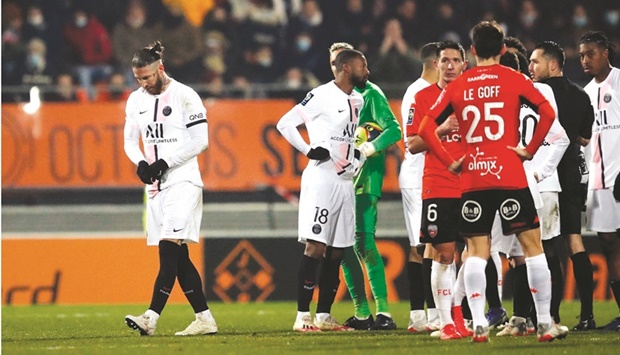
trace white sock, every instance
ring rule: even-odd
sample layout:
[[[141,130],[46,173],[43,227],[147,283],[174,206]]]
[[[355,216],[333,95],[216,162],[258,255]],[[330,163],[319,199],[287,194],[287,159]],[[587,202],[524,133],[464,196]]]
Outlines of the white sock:
[[[428,308],[427,311],[427,318],[429,322],[432,321],[436,320],[438,317],[438,313],[436,308]]]
[[[550,314],[551,288],[551,277],[545,254],[540,254],[536,256],[525,258],[525,261],[527,269],[527,276],[530,289],[532,294],[536,309],[537,317],[538,324],[551,324],[552,320]]]
[[[488,323],[485,316],[485,311],[486,299],[485,295],[486,287],[486,280],[485,271],[487,260],[478,257],[470,256],[465,264],[464,279],[465,289],[472,315],[474,329],[478,326],[488,327]]]
[[[150,309],[148,309],[145,313],[145,315],[149,317],[151,319],[155,321],[157,321],[160,315],[154,311]]]
[[[196,314],[196,319],[199,320],[206,322],[209,321],[214,321],[214,317],[213,317],[211,312],[210,309],[207,309],[207,310],[197,313]]]
[[[422,315],[423,313],[426,318],[426,313],[425,315],[424,310],[410,310],[410,320],[413,320],[415,316],[418,312],[422,312]]]
[[[303,317],[311,315],[310,312],[302,312],[298,311],[297,314],[296,322],[297,321],[301,321]]]
[[[316,321],[319,322],[323,323],[330,315],[330,313],[317,313],[315,317]]]
[[[461,306],[463,299],[466,295],[465,291],[464,278],[464,269],[465,263],[463,263],[459,269],[453,289],[453,297],[452,306]]]
[[[431,285],[434,297],[436,308],[438,311],[442,329],[446,324],[453,324],[451,316],[452,292],[452,276],[451,274],[453,270],[450,264],[442,264],[433,260],[431,272]]]
[[[498,282],[497,284],[500,301],[502,300],[503,284],[503,267],[501,257],[499,253],[500,252],[491,252],[491,257],[493,262],[494,262],[497,272],[497,276]]]

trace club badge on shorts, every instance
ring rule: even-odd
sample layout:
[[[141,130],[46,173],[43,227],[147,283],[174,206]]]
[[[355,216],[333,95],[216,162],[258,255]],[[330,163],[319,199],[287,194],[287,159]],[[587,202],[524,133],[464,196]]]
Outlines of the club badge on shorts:
[[[312,232],[317,235],[321,233],[322,229],[321,225],[319,224],[314,224],[312,228]]]
[[[438,232],[438,226],[434,224],[429,224],[427,228],[428,235],[432,238],[436,237]]]

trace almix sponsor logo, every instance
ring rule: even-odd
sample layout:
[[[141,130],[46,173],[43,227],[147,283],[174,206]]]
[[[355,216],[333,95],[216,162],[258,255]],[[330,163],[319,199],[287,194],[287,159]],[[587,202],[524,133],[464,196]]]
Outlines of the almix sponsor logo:
[[[484,80],[496,80],[500,77],[498,75],[488,74],[485,73],[474,77],[471,77],[467,79],[467,82],[472,82]]]
[[[496,176],[499,181],[501,178],[500,174],[503,169],[503,166],[497,166],[497,156],[489,157],[484,157],[485,153],[479,151],[479,147],[476,147],[476,154],[474,155],[470,154],[472,161],[468,163],[467,168],[470,171],[480,171],[480,176],[484,176],[490,174]]]

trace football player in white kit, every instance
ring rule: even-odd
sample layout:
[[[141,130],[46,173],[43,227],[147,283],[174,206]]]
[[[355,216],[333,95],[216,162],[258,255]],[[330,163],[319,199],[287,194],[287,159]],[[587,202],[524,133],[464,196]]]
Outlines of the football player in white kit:
[[[550,103],[556,112],[556,117],[541,146],[531,160],[523,162],[529,186],[540,220],[541,236],[552,277],[552,282],[563,282],[563,277],[559,260],[556,256],[557,265],[553,265],[549,260],[550,256],[555,256],[550,240],[560,235],[559,203],[558,194],[561,189],[556,169],[570,142],[569,138],[557,118],[557,107],[553,91],[548,85],[536,82],[534,85]],[[520,267],[525,273],[525,257],[516,235],[508,236],[502,236],[501,222],[498,214],[496,214],[492,230],[492,240],[491,251],[503,253],[513,260],[515,269]],[[515,284],[513,288],[515,299],[515,305],[513,315],[506,327],[496,336],[517,335],[527,335],[526,322],[528,315],[527,311],[519,308],[519,304],[522,300],[516,297],[529,297],[529,286],[523,290],[514,288],[524,286]],[[520,110],[520,145],[524,147],[529,143],[539,119],[538,113],[524,103]],[[505,53],[500,59],[500,63],[519,71],[519,61],[514,53]],[[552,299],[559,296],[556,312],[559,312],[559,301],[563,295],[552,295]],[[555,312],[552,306],[551,315]],[[521,279],[526,282],[526,277]]]
[[[620,311],[620,155],[620,137],[620,69],[612,66],[614,52],[611,44],[605,34],[601,32],[587,32],[580,39],[579,51],[581,64],[585,73],[594,77],[584,88],[590,99],[595,112],[595,121],[592,128],[593,132],[590,146],[591,154],[586,213],[588,230],[596,231],[601,242],[608,266],[610,285]],[[620,331],[620,316],[601,328],[607,330]]]
[[[296,105],[279,120],[277,128],[288,142],[310,159],[302,175],[301,182],[298,227],[299,241],[306,243],[299,272],[298,287],[298,310],[293,329],[300,332],[312,332],[324,330],[338,331],[354,329],[339,324],[330,313],[339,283],[339,272],[343,249],[354,245],[355,221],[355,201],[353,179],[365,158],[355,147],[354,138],[364,100],[361,95],[353,90],[354,86],[361,88],[365,86],[369,73],[366,59],[360,51],[344,48],[335,58],[336,76],[335,80],[311,90],[302,102]],[[320,261],[321,267],[319,282],[319,297],[315,319],[310,314],[310,304],[314,291]],[[297,127],[303,123],[307,129],[310,145],[305,141]]]
[[[141,87],[130,94],[126,106],[126,119],[124,131],[124,149],[130,160],[137,165],[137,175],[146,185],[147,198],[146,205],[146,221],[147,245],[159,247],[159,258],[160,268],[155,282],[150,306],[144,314],[138,316],[126,315],[125,322],[129,327],[139,331],[141,335],[153,335],[159,318],[177,279],[196,316],[195,320],[184,330],[174,334],[183,336],[188,335],[215,334],[218,329],[204,296],[201,277],[189,257],[187,243],[198,243],[202,212],[202,181],[196,156],[208,148],[208,131],[206,110],[198,94],[191,88],[169,77],[165,71],[163,61],[164,46],[158,41],[137,51],[132,60],[133,73]],[[139,145],[140,138],[144,147],[143,153]]]
[[[424,249],[424,267],[423,263],[423,256],[417,251],[425,245],[420,242],[420,232],[422,216],[422,180],[424,165],[424,152],[413,154],[406,149],[399,175],[399,185],[401,192],[405,222],[410,244],[410,251],[407,266],[407,274],[409,283],[410,299],[410,312],[408,328],[409,332],[434,331],[440,328],[439,317],[434,302],[430,282],[432,259],[430,247]],[[423,70],[421,76],[408,87],[402,99],[401,108],[402,128],[405,133],[407,125],[413,124],[413,112],[410,112],[416,94],[421,90],[438,81],[439,73],[433,62],[437,59],[438,42],[431,42],[423,46],[420,51],[420,56],[423,63]],[[427,303],[428,318],[424,311],[425,298]],[[407,138],[405,134],[405,147],[407,144]]]

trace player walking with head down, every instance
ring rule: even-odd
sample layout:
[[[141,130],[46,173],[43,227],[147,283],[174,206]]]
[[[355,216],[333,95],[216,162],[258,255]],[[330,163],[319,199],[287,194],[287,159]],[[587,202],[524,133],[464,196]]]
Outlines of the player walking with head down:
[[[355,203],[353,180],[365,158],[361,152],[355,148],[354,135],[364,101],[361,95],[355,91],[353,87],[364,88],[369,74],[366,59],[360,51],[345,49],[335,57],[336,76],[335,80],[311,90],[303,101],[295,106],[278,121],[277,128],[288,142],[310,159],[302,175],[298,226],[299,240],[306,243],[299,272],[297,317],[293,329],[300,332],[354,330],[338,323],[330,313],[339,283],[339,272],[343,249],[354,245]],[[319,298],[314,322],[309,309],[315,285],[320,260]],[[307,128],[310,144],[306,143],[296,127],[303,123]]]
[[[620,69],[612,66],[614,57],[613,46],[603,32],[587,32],[580,39],[579,51],[581,63],[585,73],[594,77],[584,89],[589,96],[595,111],[595,122],[592,128],[592,136],[590,168],[586,214],[587,214],[587,229],[596,231],[603,246],[609,272],[610,285],[619,309],[620,309],[620,158],[620,137]],[[602,329],[620,331],[620,316],[615,318]]]
[[[159,318],[177,279],[197,318],[184,330],[174,335],[195,335],[216,333],[218,329],[204,296],[201,278],[189,257],[187,243],[198,243],[202,213],[202,181],[196,157],[208,147],[208,131],[206,111],[198,94],[193,90],[169,77],[164,70],[163,58],[164,46],[158,41],[137,51],[132,60],[133,73],[141,87],[131,94],[126,104],[126,121],[124,131],[124,145],[127,156],[137,167],[137,175],[146,185],[147,198],[146,207],[147,245],[159,245],[159,258],[160,268],[156,279],[149,309],[140,316],[126,315],[125,322],[131,328],[137,330],[143,335],[153,335]],[[141,138],[145,153],[140,150],[139,142]]]
[[[488,342],[488,323],[484,315],[486,278],[484,272],[490,253],[489,237],[495,213],[499,208],[504,235],[516,233],[525,253],[528,279],[536,307],[538,322],[538,340],[542,342],[565,337],[568,332],[567,328],[554,323],[549,313],[549,305],[551,289],[549,271],[542,247],[538,219],[521,160],[529,160],[537,150],[551,126],[555,113],[548,101],[535,89],[530,81],[521,74],[499,64],[499,57],[505,49],[503,43],[503,32],[497,23],[484,21],[474,26],[472,51],[476,58],[477,67],[470,69],[446,87],[429,113],[424,117],[419,133],[431,152],[437,155],[440,161],[454,173],[462,170],[461,179],[462,193],[460,210],[459,231],[462,236],[468,238],[468,258],[464,266],[465,288],[472,314],[474,330],[473,342]],[[465,156],[453,158],[445,149],[435,131],[439,123],[444,122],[454,112],[459,122],[459,131],[465,142]],[[525,101],[540,114],[539,123],[529,144],[524,148],[517,148],[520,103]]]
[[[344,325],[360,330],[392,330],[397,327],[389,312],[387,288],[384,263],[375,242],[375,237],[377,217],[377,204],[380,197],[385,169],[385,150],[390,146],[396,143],[403,136],[399,124],[390,108],[389,103],[381,89],[375,84],[367,81],[365,86],[353,89],[361,94],[364,99],[364,104],[359,119],[359,126],[368,123],[373,123],[379,126],[382,131],[372,142],[363,142],[358,147],[368,159],[354,181],[356,197],[356,218],[355,243],[353,248],[346,248],[343,255],[342,266],[347,286],[355,307],[355,315],[346,320]],[[376,320],[374,320],[370,311],[365,291],[364,276],[360,261],[364,263],[370,285],[376,304]],[[335,58],[344,49],[354,49],[350,44],[343,42],[338,42],[329,47],[332,72],[336,75]]]

